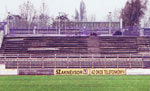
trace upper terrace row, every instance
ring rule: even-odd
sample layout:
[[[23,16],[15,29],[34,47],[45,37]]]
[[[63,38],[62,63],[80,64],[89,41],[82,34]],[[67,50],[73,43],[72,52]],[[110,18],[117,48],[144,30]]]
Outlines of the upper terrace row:
[[[1,50],[1,53],[6,54],[42,54],[40,53],[49,54],[91,54],[139,54],[148,53],[150,48],[149,49],[150,43],[150,37],[105,37],[87,36],[74,36],[70,37],[66,36],[48,36],[42,37],[44,36],[28,37],[16,37],[8,36],[4,38],[4,39]]]

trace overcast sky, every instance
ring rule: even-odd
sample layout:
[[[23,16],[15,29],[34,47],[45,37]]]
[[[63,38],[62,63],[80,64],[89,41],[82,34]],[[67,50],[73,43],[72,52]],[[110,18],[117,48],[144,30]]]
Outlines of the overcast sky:
[[[112,11],[117,10],[123,8],[127,0],[83,0],[85,2],[86,6],[87,15],[89,16],[92,15],[96,15],[96,19],[99,20],[103,20],[106,16],[108,13],[109,12],[114,12]],[[49,14],[50,16],[54,16],[58,15],[58,12],[65,12],[70,15],[68,16],[70,17],[75,14],[75,9],[78,9],[79,11],[80,2],[81,0],[28,0],[30,1],[33,3],[37,10],[38,9],[39,9],[43,1],[45,2],[48,7]],[[3,17],[7,15],[7,12],[11,12],[13,14],[17,14],[19,11],[19,7],[18,9],[19,5],[20,5],[27,1],[27,0],[0,0],[0,21],[2,18]]]

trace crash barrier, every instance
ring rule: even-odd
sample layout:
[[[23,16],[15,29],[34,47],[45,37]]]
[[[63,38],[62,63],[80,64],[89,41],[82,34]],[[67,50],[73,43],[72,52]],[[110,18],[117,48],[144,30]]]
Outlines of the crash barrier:
[[[19,69],[18,71],[18,75],[150,75],[150,69],[122,69],[124,68],[119,69],[105,68],[104,69],[100,68],[94,69],[95,68],[91,69],[85,69],[87,68],[83,69],[68,69],[64,68],[66,69],[42,69],[44,70],[38,69]]]
[[[0,76],[3,75],[18,75],[18,69],[6,69],[6,65],[2,63],[0,63]]]
[[[19,69],[18,72],[19,70],[18,75],[54,75],[54,69]]]
[[[0,69],[5,69],[5,67],[6,69],[5,64],[0,64]]]
[[[117,69],[107,68],[103,69],[99,68],[95,69],[88,69],[84,68],[86,69],[0,69],[0,75],[57,75],[55,76],[60,75],[100,75],[98,76],[103,75],[150,75],[150,69],[124,69],[120,68],[122,69]]]
[[[18,69],[18,75],[125,75],[126,73],[126,69]]]

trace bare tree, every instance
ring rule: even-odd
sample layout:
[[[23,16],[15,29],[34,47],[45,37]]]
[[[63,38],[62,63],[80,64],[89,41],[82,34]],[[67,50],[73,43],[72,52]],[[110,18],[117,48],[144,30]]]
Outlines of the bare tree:
[[[115,9],[112,13],[112,21],[118,22],[120,20],[121,14],[121,10],[117,9]]]
[[[36,11],[33,4],[29,1],[26,2],[19,6],[20,8],[19,7],[20,11],[20,14],[24,20],[26,23],[27,21],[27,27],[30,28],[33,24],[35,20],[34,20],[37,16],[36,15]]]
[[[142,27],[150,27],[150,17],[148,17],[143,20],[144,26]]]
[[[86,21],[87,18],[86,13],[86,7],[84,1],[82,0],[80,3],[80,20],[82,21]]]
[[[143,18],[141,23],[143,23],[143,26],[141,27],[150,27],[150,14],[149,10],[150,12],[150,8],[149,6],[147,10],[146,10],[144,18]],[[148,3],[148,7],[149,5],[150,3]]]
[[[46,13],[48,13],[48,9],[46,4],[43,2],[41,7],[39,17],[39,22],[38,20],[39,25],[43,28],[48,27],[50,24],[50,16]]]
[[[130,0],[129,2],[128,0],[125,6],[122,10],[121,16],[123,20],[123,25],[126,26],[132,26],[139,25],[141,17],[145,14],[144,10],[145,11],[147,7],[147,0]]]
[[[75,21],[79,21],[79,13],[77,9],[75,11]]]
[[[56,21],[60,20],[60,21],[64,22],[65,21],[70,21],[70,19],[69,19],[67,14],[65,13],[63,13],[63,14],[56,17]]]
[[[95,15],[91,15],[88,17],[88,21],[92,22],[96,21],[96,16]]]

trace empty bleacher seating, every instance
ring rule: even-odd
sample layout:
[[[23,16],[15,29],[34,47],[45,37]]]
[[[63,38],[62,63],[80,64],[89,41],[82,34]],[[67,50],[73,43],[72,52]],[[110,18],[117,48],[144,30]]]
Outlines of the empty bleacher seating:
[[[138,49],[139,51],[141,48],[139,43],[137,43],[137,38],[135,37],[106,37],[88,36],[69,36],[71,37],[63,36],[46,36],[42,37],[38,36],[26,37],[18,37],[8,36],[10,37],[5,37],[4,40],[1,50],[1,53],[4,54],[41,54],[39,55],[46,54],[131,54],[138,53]]]
[[[143,58],[150,58],[150,55],[147,54],[150,52],[150,37],[122,37],[114,36],[116,37],[109,36],[111,37],[87,36],[48,36],[40,37],[42,36],[18,37],[10,36],[4,38],[4,41],[0,50],[0,59],[2,59],[0,63],[6,64],[6,68],[9,69],[16,69],[16,68],[20,69],[31,68],[29,69],[46,68],[150,68],[149,63],[150,65],[149,61],[143,61],[142,57]]]

